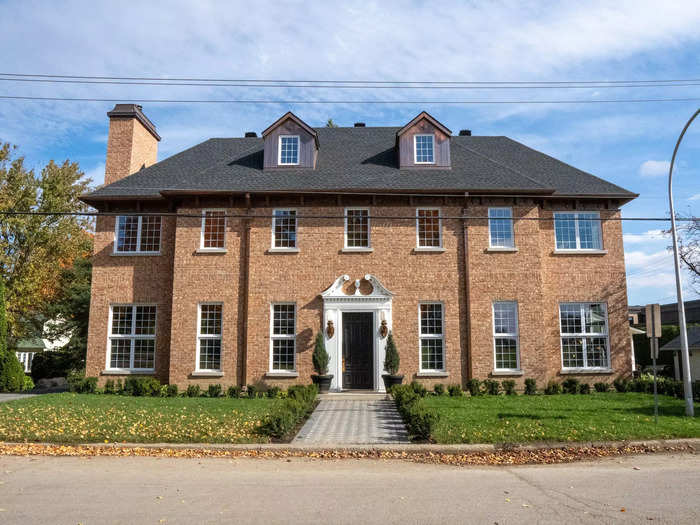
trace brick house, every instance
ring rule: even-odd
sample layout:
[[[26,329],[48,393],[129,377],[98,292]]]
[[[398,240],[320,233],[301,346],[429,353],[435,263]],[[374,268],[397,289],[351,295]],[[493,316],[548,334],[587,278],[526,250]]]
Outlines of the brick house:
[[[213,138],[157,163],[158,133],[139,105],[119,104],[111,111],[104,186],[82,199],[104,213],[96,220],[87,374],[102,378],[148,373],[167,383],[286,385],[311,381],[313,338],[322,331],[331,360],[334,389],[384,389],[381,378],[387,331],[392,331],[401,357],[401,374],[425,383],[464,384],[468,378],[535,378],[538,383],[571,375],[587,381],[608,380],[631,372],[620,206],[637,195],[502,136],[474,136],[466,129],[456,135],[425,111],[402,127],[312,128],[292,113],[286,113],[258,136],[251,132],[240,138]]]

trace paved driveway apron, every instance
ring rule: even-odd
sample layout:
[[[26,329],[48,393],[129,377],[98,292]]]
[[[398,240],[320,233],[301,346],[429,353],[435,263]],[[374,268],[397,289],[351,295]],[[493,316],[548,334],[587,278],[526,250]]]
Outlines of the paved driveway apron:
[[[384,399],[322,399],[312,415],[292,442],[296,444],[329,445],[408,443],[409,441],[405,426],[392,401]]]
[[[13,400],[23,399],[33,397],[37,394],[8,393],[0,394],[0,402],[15,401]]]

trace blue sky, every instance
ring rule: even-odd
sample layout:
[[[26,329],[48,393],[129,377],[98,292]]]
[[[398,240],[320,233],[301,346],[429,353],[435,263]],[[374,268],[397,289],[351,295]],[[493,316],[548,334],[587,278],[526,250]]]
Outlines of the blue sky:
[[[342,2],[138,2],[140,3],[0,1],[1,72],[82,75],[283,79],[526,81],[700,79],[700,12],[695,1],[658,3],[641,1],[591,2]],[[311,125],[322,125],[329,117],[342,126],[359,120],[371,125],[400,125],[425,109],[453,130],[468,128],[478,135],[506,135],[642,195],[624,208],[624,216],[666,216],[666,171],[678,133],[700,102],[633,104],[481,105],[422,104],[418,105],[194,105],[144,104],[144,111],[155,122],[163,139],[159,147],[160,159],[211,137],[241,136],[247,130],[261,131],[285,111],[292,110]],[[478,91],[276,89],[124,86],[53,84],[42,85],[0,81],[0,94],[130,99],[137,98],[256,98],[370,100],[445,100],[677,98],[700,97],[700,86],[647,89],[506,90]],[[110,103],[0,101],[0,139],[18,145],[29,166],[39,168],[49,159],[77,161],[96,184],[102,182]],[[624,223],[629,299],[631,304],[674,301],[674,282],[668,238],[661,233],[664,223]],[[700,121],[687,134],[679,155],[674,194],[678,210],[697,215],[700,210]]]

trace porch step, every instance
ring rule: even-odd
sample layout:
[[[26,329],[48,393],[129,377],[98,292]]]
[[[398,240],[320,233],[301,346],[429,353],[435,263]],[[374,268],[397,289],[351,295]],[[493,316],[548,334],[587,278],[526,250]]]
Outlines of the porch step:
[[[379,392],[335,392],[324,394],[319,394],[318,399],[321,400],[364,400],[366,401],[390,399],[388,394]]]

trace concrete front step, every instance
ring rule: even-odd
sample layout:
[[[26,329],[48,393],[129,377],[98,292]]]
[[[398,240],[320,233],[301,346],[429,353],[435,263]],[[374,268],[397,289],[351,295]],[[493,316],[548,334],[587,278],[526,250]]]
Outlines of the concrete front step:
[[[321,400],[364,400],[368,401],[375,400],[381,400],[390,399],[388,394],[380,392],[368,392],[349,391],[345,392],[332,392],[325,394],[319,394],[318,399]]]

